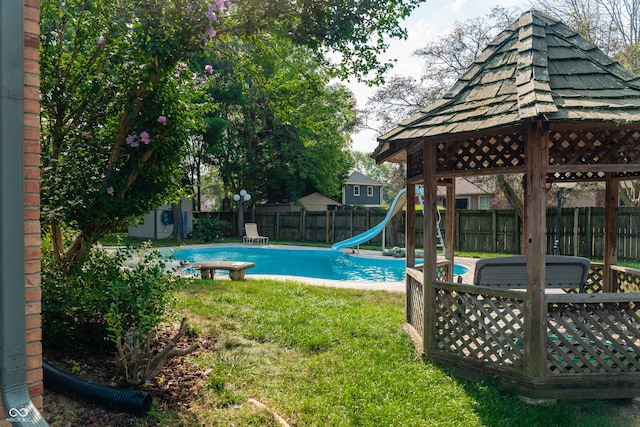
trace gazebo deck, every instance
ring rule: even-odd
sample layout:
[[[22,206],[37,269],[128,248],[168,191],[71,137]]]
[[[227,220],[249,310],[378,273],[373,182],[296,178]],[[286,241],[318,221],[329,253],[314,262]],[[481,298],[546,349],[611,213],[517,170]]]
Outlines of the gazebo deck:
[[[454,365],[466,375],[496,373],[507,387],[536,398],[616,398],[640,396],[640,270],[613,266],[614,293],[602,293],[603,264],[592,264],[585,293],[546,293],[547,316],[544,333],[546,340],[546,370],[533,384],[524,373],[527,351],[524,337],[527,324],[525,316],[526,292],[441,281],[446,276],[450,264],[445,261],[438,263],[438,279],[433,284],[435,291],[433,328],[424,335],[423,287],[423,272],[417,268],[407,269],[407,310],[408,328],[419,351],[424,353],[423,337],[432,343],[428,358],[447,365]]]

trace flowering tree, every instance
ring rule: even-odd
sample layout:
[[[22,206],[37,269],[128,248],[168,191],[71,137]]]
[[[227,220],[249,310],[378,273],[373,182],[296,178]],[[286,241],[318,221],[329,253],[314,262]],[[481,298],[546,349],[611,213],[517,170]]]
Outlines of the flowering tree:
[[[187,141],[202,125],[203,112],[215,107],[215,100],[205,97],[203,89],[213,68],[207,67],[193,71],[187,65],[195,53],[204,47],[220,45],[225,34],[272,34],[315,48],[319,55],[334,50],[343,57],[335,73],[366,75],[371,69],[384,70],[385,66],[377,61],[376,56],[384,47],[384,35],[405,36],[397,21],[411,11],[420,0],[342,0],[335,2],[268,0],[260,2],[242,0],[232,3],[225,0],[70,0],[63,2],[43,0],[41,5],[42,169],[42,218],[51,233],[55,259],[69,266],[82,262],[92,244],[105,234],[165,202],[176,194],[183,176],[180,166]],[[63,237],[64,228],[76,233],[66,241]],[[226,54],[233,58],[233,52],[226,49]],[[191,102],[195,97],[206,102]]]
[[[65,2],[45,1],[42,6],[41,69],[42,91],[42,210],[44,222],[50,227],[55,257],[72,264],[83,259],[92,243],[114,228],[159,205],[178,188],[180,173],[178,168],[183,146],[191,130],[198,127],[198,111],[189,101],[193,87],[197,87],[184,64],[193,52],[214,36],[219,12],[225,11],[226,3],[203,5],[180,2],[151,1],[139,2],[100,0],[90,3],[78,0]],[[78,231],[66,247],[62,238],[62,224]]]

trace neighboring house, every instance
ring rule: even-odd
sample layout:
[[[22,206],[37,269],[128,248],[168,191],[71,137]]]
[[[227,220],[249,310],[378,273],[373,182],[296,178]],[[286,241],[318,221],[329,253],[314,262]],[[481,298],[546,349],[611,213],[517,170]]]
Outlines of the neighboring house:
[[[138,239],[166,239],[170,237],[173,231],[173,224],[174,222],[171,205],[164,205],[144,215],[143,219],[140,223],[128,227],[128,237]],[[182,198],[181,209],[185,235],[192,231],[193,227],[193,204],[192,199]]]
[[[303,209],[307,211],[321,211],[334,210],[343,204],[316,192],[300,198],[296,203],[268,203],[259,205],[255,207],[255,211],[259,212],[264,211],[297,212]]]
[[[484,182],[481,186],[473,183],[463,178],[456,178],[455,186],[456,190],[456,197],[455,208],[465,210],[487,210],[493,207],[493,201],[495,193],[492,182]],[[446,207],[445,194],[446,196],[446,189],[442,187],[438,187],[438,204]]]
[[[359,172],[354,171],[347,180],[343,189],[343,199],[342,201],[344,205],[375,206],[382,206],[382,197],[383,185],[382,183]]]

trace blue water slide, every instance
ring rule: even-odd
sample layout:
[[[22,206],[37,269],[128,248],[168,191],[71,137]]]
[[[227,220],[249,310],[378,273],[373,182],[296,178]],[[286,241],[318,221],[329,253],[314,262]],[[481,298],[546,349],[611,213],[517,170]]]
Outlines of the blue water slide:
[[[335,243],[332,247],[332,249],[339,249],[356,246],[366,242],[370,240],[382,232],[382,231],[388,222],[402,207],[406,201],[406,189],[402,189],[396,196],[390,207],[390,208],[384,220],[372,228],[362,233],[342,241]]]

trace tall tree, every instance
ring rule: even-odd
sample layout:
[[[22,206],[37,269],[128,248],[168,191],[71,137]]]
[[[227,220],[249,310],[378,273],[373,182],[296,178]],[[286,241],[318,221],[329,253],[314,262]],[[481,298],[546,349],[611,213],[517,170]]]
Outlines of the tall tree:
[[[210,116],[229,123],[224,131],[211,138],[205,138],[217,155],[211,158],[225,184],[228,208],[229,197],[241,187],[251,189],[252,201],[293,201],[310,192],[318,191],[331,197],[339,196],[342,181],[348,171],[348,158],[346,150],[350,141],[348,132],[355,121],[355,113],[352,109],[353,97],[342,85],[329,85],[331,72],[307,49],[281,39],[267,39],[245,38],[235,42],[234,47],[237,56],[233,64],[239,68],[231,70],[219,61],[213,61],[221,74],[210,94],[220,102],[221,109]]]
[[[261,2],[216,0],[209,3],[186,0],[71,0],[63,2],[43,0],[41,4],[42,160],[42,208],[44,224],[51,230],[56,259],[69,265],[82,262],[91,245],[104,234],[168,200],[179,186],[182,176],[179,170],[187,141],[200,126],[201,112],[198,107],[206,107],[208,103],[194,104],[189,101],[207,75],[205,70],[199,70],[199,77],[189,78],[185,64],[204,46],[221,46],[226,34],[276,34],[315,49],[319,55],[334,50],[342,54],[342,62],[331,69],[334,74],[366,76],[370,70],[384,70],[386,65],[376,59],[385,46],[385,36],[402,37],[406,35],[397,22],[410,13],[419,0],[341,0],[337,2],[266,0]],[[62,239],[62,225],[78,231],[69,245]]]

